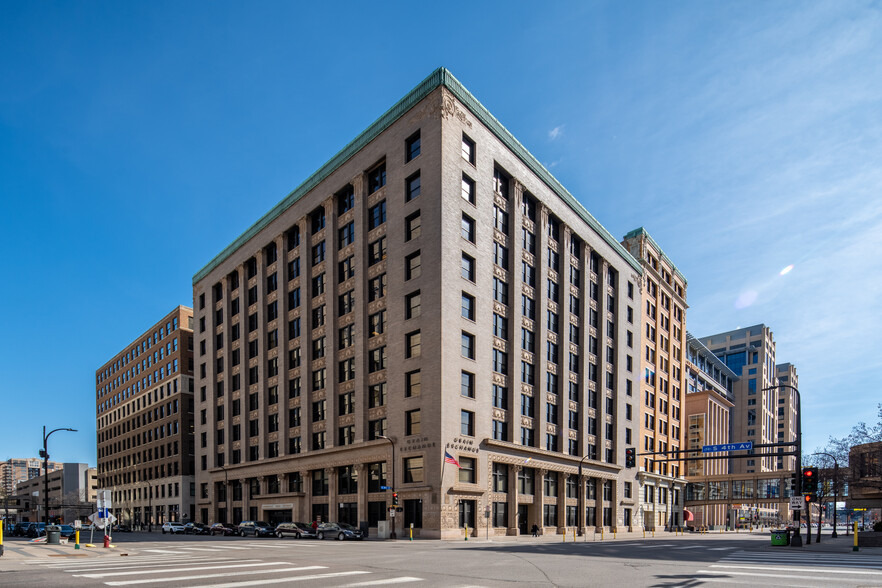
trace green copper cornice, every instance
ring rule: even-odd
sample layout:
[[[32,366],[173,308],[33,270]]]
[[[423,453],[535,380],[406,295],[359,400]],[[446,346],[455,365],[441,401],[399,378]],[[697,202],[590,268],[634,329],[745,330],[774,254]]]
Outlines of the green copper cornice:
[[[553,191],[638,273],[643,274],[642,266],[559,182],[448,70],[443,68],[438,68],[302,183],[265,214],[253,225],[226,247],[193,277],[194,285],[206,276],[226,259],[302,197],[309,192],[418,103],[438,87],[444,86],[507,147],[514,153]]]
[[[674,273],[683,281],[684,285],[687,285],[687,280],[670,258],[666,255],[664,251],[647,231],[642,227],[640,227],[631,231],[624,236],[623,240],[640,237],[641,236],[645,237],[650,244],[658,251],[660,257],[670,265]]]

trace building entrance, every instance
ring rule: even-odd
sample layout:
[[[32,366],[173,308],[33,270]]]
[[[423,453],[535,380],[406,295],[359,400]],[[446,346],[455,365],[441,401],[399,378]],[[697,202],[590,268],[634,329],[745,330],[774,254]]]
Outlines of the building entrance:
[[[529,511],[529,505],[522,504],[518,506],[518,530],[520,535],[527,535],[529,527],[528,523]]]

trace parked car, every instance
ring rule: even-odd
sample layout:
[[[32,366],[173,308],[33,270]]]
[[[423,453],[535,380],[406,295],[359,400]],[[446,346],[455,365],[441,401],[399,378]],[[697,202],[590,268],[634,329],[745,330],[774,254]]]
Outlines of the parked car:
[[[190,522],[184,525],[184,530],[185,534],[204,535],[210,534],[210,527],[202,523],[196,522]]]
[[[112,526],[112,532],[131,532],[132,530],[130,526],[129,525],[121,524],[117,524]]]
[[[357,540],[363,540],[363,534],[360,529],[346,523],[339,523],[329,522],[320,524],[317,530],[316,535],[319,540],[324,539],[336,539],[341,541],[346,539]]]
[[[212,535],[217,535],[228,536],[236,534],[236,530],[233,526],[226,523],[217,522],[211,525],[208,532]]]
[[[298,539],[306,537],[311,538],[316,538],[316,533],[309,524],[301,522],[283,522],[278,525],[275,530],[276,536],[280,538],[287,536],[293,536]]]
[[[260,537],[263,536],[272,536],[276,530],[267,523],[262,521],[243,521],[238,525],[237,530],[238,534],[243,537],[248,536]]]
[[[69,525],[60,525],[60,536],[63,538],[73,538],[75,534],[75,530],[73,526]]]
[[[45,523],[29,523],[29,524],[25,532],[25,536],[32,538],[43,536],[45,533]]]
[[[14,526],[11,534],[14,536],[26,536],[27,530],[31,523],[29,522],[17,522]]]
[[[164,522],[161,529],[163,535],[164,534],[168,533],[175,534],[181,534],[185,533],[185,527],[182,523],[178,522]]]

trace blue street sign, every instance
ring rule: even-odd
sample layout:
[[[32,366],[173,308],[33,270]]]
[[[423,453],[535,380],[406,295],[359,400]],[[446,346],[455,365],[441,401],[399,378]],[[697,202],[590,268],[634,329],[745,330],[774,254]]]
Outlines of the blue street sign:
[[[388,490],[391,488],[387,486],[382,486],[381,485],[380,490]]]
[[[107,509],[101,508],[103,509],[98,509],[98,513],[100,518],[109,518],[109,510]]]
[[[702,446],[702,453],[708,453],[723,452],[745,450],[751,450],[753,447],[753,443],[749,441],[748,442],[732,443],[727,444],[709,445]]]

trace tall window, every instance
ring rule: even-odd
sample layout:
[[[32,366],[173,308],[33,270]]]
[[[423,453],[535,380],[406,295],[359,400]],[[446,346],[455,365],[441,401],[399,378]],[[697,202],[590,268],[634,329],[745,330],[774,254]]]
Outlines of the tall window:
[[[368,172],[368,193],[371,194],[386,185],[386,170],[385,161]]]
[[[467,161],[472,164],[475,164],[475,156],[476,146],[474,141],[470,139],[467,135],[463,134],[461,151],[463,159]]]
[[[409,162],[420,155],[421,147],[420,131],[419,130],[408,138],[405,143],[405,162]]]
[[[406,201],[410,201],[420,196],[421,192],[421,182],[420,173],[418,172],[406,179],[405,194]]]

